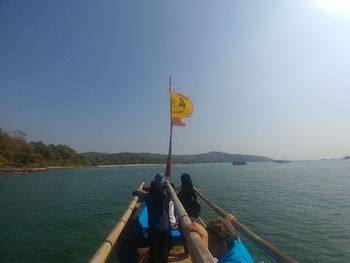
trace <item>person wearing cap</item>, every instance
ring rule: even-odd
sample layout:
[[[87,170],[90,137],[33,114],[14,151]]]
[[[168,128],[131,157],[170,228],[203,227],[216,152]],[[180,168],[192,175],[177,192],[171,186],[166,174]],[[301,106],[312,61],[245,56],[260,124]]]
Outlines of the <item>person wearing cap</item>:
[[[164,182],[163,181],[164,174],[162,173],[157,173],[154,179],[156,182],[160,183]]]
[[[235,229],[229,220],[225,218],[219,218],[221,219],[216,219],[209,222],[206,229],[202,226],[197,223],[192,223],[186,226],[184,230],[184,234],[185,236],[192,232],[197,232],[200,236],[207,247],[213,256],[218,259],[218,263],[253,263],[253,260],[247,249],[244,245],[239,239]]]
[[[148,193],[144,191],[137,190],[133,192],[133,195],[138,197],[142,200],[146,202],[148,213],[149,237],[149,257],[150,255],[149,262],[152,263],[167,263],[168,261],[169,248],[170,244],[169,231],[170,227],[169,216],[169,205],[170,197],[164,190],[164,185],[154,179],[151,183]]]

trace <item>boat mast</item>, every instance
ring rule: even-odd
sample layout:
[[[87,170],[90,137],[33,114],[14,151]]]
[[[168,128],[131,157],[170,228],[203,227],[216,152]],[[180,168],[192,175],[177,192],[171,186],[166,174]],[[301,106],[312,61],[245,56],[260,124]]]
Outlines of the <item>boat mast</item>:
[[[170,130],[169,147],[168,154],[166,164],[166,170],[165,175],[166,179],[170,181],[171,175],[171,169],[172,151],[172,135],[173,131],[172,114],[172,103],[171,96],[172,88],[171,75],[169,75],[169,98],[170,104],[169,102],[170,108],[170,112],[169,110],[170,116]]]

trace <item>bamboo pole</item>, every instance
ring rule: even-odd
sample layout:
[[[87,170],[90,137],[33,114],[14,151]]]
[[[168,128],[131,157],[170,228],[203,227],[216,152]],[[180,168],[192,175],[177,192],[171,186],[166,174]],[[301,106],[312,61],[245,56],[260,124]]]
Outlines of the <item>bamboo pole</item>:
[[[93,257],[90,261],[90,263],[102,263],[106,262],[108,258],[109,258],[114,247],[119,237],[122,232],[132,213],[134,209],[137,205],[139,201],[139,198],[135,196],[130,203],[128,207],[114,228],[107,237],[102,244]],[[138,190],[142,190],[144,183],[141,183],[138,188]]]
[[[190,232],[189,236],[186,238],[193,262],[198,263],[213,263],[215,262],[207,247],[205,245],[198,233]],[[166,184],[170,194],[178,213],[179,221],[181,226],[183,230],[188,224],[192,223],[184,208],[178,198],[176,194],[169,181],[170,180],[166,180]]]
[[[270,256],[278,262],[289,263],[295,263],[299,262],[297,261],[293,258],[287,255],[271,244],[257,235],[248,228],[241,223],[234,217],[221,208],[213,202],[208,199],[201,191],[196,188],[194,188],[196,192],[201,198],[203,200],[215,211],[216,211],[220,216],[228,218],[232,218],[231,223],[242,233],[247,237],[252,240],[255,244],[262,248]]]

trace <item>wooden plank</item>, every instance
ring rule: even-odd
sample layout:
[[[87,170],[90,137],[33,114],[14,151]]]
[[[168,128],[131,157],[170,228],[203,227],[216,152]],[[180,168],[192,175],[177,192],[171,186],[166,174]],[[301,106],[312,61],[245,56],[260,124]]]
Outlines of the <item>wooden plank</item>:
[[[188,263],[190,263],[192,262],[190,257],[189,254],[184,252],[184,248],[183,245],[178,245],[180,246],[174,246],[170,251],[169,256],[169,260],[168,262]]]
[[[189,254],[188,253],[184,253],[184,246],[182,245],[176,245],[170,250],[168,260],[169,263],[171,262],[182,263],[192,263],[192,261]],[[148,247],[146,248],[142,248],[138,249],[138,253],[140,254],[140,259],[139,257],[138,263],[147,263],[149,262],[149,258],[148,253],[149,249]]]

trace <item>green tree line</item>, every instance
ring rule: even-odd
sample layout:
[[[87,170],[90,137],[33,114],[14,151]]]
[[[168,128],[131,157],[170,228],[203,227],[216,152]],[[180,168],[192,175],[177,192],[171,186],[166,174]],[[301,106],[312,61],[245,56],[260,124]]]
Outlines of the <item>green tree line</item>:
[[[86,157],[80,154],[76,153],[76,151],[67,145],[58,144],[58,145],[51,144],[47,145],[40,141],[34,142],[27,142],[25,133],[21,131],[14,131],[9,133],[0,128],[0,165],[7,166],[19,166],[36,167],[59,166],[85,166],[90,164]]]
[[[0,166],[44,167],[51,166],[85,166],[108,165],[137,164],[164,164],[167,156],[165,154],[143,153],[132,153],[128,152],[116,153],[100,153],[96,152],[82,153],[78,153],[69,146],[60,144],[56,145],[52,144],[45,144],[41,141],[33,142],[27,142],[25,133],[21,131],[14,131],[9,133],[0,128]],[[267,157],[251,155],[231,154],[219,152],[209,152],[209,153],[190,155],[172,155],[172,162],[178,163],[232,162],[232,160],[251,162],[268,162],[273,160]]]
[[[65,166],[85,166],[108,165],[136,164],[159,163],[165,163],[166,155],[143,153],[130,153],[128,152],[112,154],[106,153],[78,153],[69,146],[60,144],[56,145],[52,144],[46,144],[41,141],[32,142],[27,142],[26,137],[26,133],[22,131],[18,131],[6,132],[0,128],[0,166],[23,167],[32,167]]]

